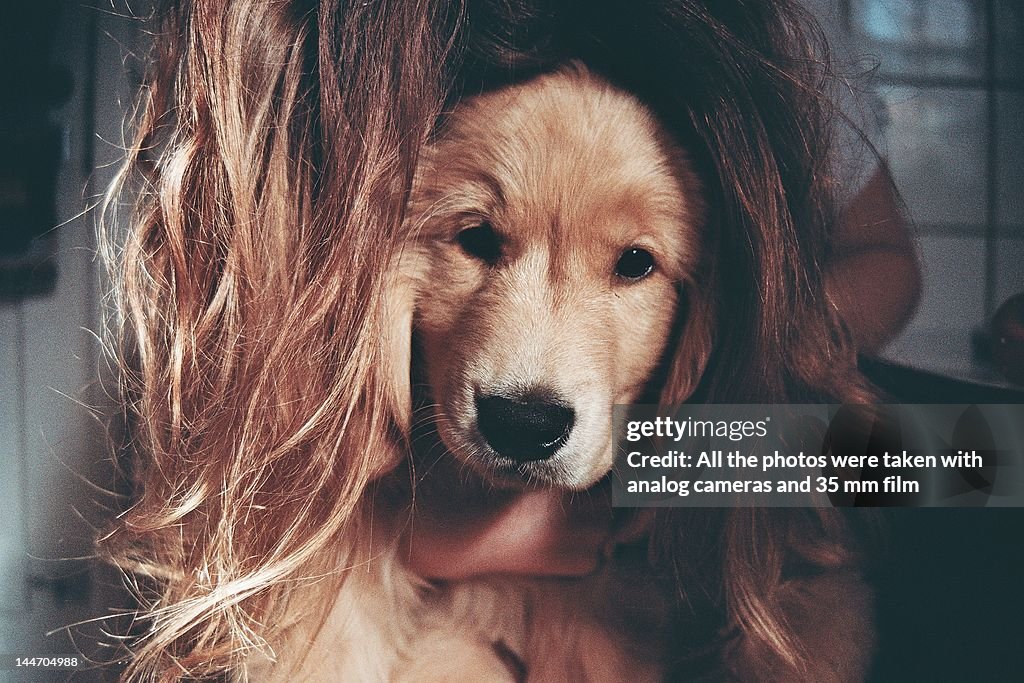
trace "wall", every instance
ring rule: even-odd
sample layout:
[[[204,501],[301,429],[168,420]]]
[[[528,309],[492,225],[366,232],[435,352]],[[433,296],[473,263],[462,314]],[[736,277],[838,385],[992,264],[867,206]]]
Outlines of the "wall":
[[[57,226],[46,239],[58,272],[53,293],[0,304],[0,503],[4,514],[0,523],[0,653],[71,653],[76,646],[67,630],[44,639],[41,634],[110,610],[119,599],[118,579],[92,559],[95,528],[107,516],[106,510],[121,503],[104,491],[113,485],[107,429],[112,415],[109,375],[103,368],[99,348],[101,274],[96,259],[96,207],[120,157],[122,121],[137,88],[138,70],[128,54],[142,45],[142,22],[127,15],[132,11],[122,3],[105,2],[93,8],[77,3],[60,3],[53,62],[70,70],[74,86],[71,98],[51,115],[62,128],[64,149],[57,184]],[[90,627],[70,628],[71,635]]]
[[[905,331],[890,345],[886,355],[904,363],[981,381],[1000,381],[986,363],[983,344],[987,321],[1002,302],[1024,288],[1024,132],[1024,6],[1011,0],[830,0],[817,3],[834,31],[846,40],[847,73],[872,72],[853,79],[853,87],[876,97],[876,115],[881,133],[878,140],[907,206],[918,237],[924,279],[921,305]]]

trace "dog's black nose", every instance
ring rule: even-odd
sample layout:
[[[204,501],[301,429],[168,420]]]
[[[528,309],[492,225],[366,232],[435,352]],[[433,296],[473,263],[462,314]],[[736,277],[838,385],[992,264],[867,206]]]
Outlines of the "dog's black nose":
[[[478,428],[494,451],[503,456],[522,462],[542,460],[554,454],[567,440],[574,422],[574,411],[563,403],[545,397],[527,396],[517,399],[494,395],[478,395],[476,399]]]

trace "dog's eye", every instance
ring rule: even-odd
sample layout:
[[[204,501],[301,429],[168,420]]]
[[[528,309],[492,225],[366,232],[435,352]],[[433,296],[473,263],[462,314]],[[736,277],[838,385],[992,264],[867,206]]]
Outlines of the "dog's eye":
[[[458,243],[465,253],[488,264],[495,264],[501,256],[501,239],[489,223],[485,222],[479,225],[465,229],[458,233],[457,238]]]
[[[620,277],[629,280],[638,280],[643,278],[650,274],[654,269],[655,264],[653,256],[646,250],[634,247],[624,251],[617,262],[615,268],[615,274]]]

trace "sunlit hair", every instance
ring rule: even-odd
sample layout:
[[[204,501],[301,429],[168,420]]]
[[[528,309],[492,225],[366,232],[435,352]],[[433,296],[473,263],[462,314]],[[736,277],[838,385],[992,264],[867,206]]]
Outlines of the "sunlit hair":
[[[394,394],[383,346],[385,269],[404,240],[400,226],[417,159],[446,101],[526,78],[576,58],[644,100],[692,157],[708,197],[703,289],[715,294],[686,311],[711,322],[698,376],[692,359],[665,358],[665,399],[728,402],[864,401],[869,397],[855,371],[854,353],[823,290],[834,219],[826,56],[801,10],[786,2],[518,2],[507,0],[380,2],[255,2],[198,0],[164,7],[133,145],[119,186],[135,207],[127,239],[117,242],[114,271],[123,319],[123,362],[132,428],[137,498],[105,544],[120,564],[148,580],[145,628],[126,676],[174,679],[220,672],[272,637],[294,582],[324,577],[343,582],[367,484],[405,454],[399,415],[409,398]],[[714,629],[737,628],[799,671],[805,656],[771,595],[788,563],[839,564],[846,524],[839,516],[811,511],[738,510],[732,513],[666,514],[653,541],[685,591],[703,595],[685,603],[719,613]]]
[[[139,199],[116,271],[131,359],[127,366],[137,465],[138,498],[110,541],[126,565],[157,580],[157,598],[145,608],[151,623],[127,675],[201,675],[230,665],[273,624],[291,580],[334,569],[346,559],[340,542],[367,483],[395,451],[379,345],[382,268],[395,249],[417,152],[443,102],[447,26],[455,24],[446,2],[344,3],[328,0],[318,3],[186,2],[165,9],[124,183]]]

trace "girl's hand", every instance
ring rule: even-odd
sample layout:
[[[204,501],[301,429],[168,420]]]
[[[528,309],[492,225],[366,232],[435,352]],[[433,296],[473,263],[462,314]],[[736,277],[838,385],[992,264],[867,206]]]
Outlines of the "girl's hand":
[[[638,538],[646,527],[647,515],[634,515],[631,510],[614,510],[611,506],[611,493],[608,479],[587,491],[578,492],[550,489],[533,489],[522,491],[497,490],[478,479],[438,474],[417,485],[412,517],[403,538],[402,552],[409,566],[418,574],[429,579],[458,580],[486,574],[514,574],[548,576],[583,576],[596,570],[615,544]]]

